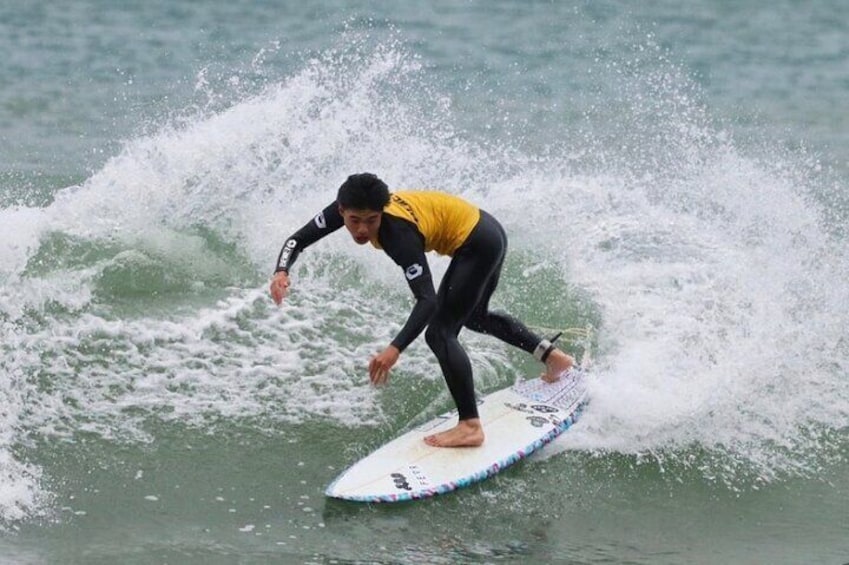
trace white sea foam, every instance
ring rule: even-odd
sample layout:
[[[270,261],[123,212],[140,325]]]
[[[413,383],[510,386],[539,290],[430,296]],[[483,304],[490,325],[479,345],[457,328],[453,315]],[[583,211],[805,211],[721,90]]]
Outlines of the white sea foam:
[[[771,163],[742,154],[722,131],[712,131],[692,101],[673,112],[661,111],[678,86],[667,85],[666,97],[651,98],[662,121],[634,135],[648,145],[641,150],[655,152],[647,162],[638,157],[591,179],[563,179],[569,188],[568,255],[571,281],[589,290],[603,310],[602,358],[593,390],[593,404],[578,432],[565,437],[562,445],[628,453],[663,452],[672,460],[692,446],[721,454],[708,474],[734,484],[740,469],[766,482],[786,474],[816,474],[820,465],[839,450],[839,445],[823,446],[823,436],[849,425],[849,388],[846,383],[849,348],[844,338],[849,304],[849,258],[815,198],[820,180],[818,164],[769,148]]]

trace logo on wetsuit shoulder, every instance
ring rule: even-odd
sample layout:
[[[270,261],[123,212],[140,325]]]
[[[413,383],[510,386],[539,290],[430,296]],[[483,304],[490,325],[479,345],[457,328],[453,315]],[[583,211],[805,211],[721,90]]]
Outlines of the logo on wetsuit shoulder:
[[[405,270],[405,275],[408,280],[413,280],[419,277],[424,271],[423,266],[417,263],[412,265]]]
[[[314,221],[317,227],[321,229],[325,229],[327,226],[326,220],[324,215],[323,212],[322,212],[315,216]]]

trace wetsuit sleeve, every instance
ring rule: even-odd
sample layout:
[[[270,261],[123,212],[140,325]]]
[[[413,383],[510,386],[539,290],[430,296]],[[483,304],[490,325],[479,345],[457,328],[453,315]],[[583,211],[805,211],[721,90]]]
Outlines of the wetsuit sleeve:
[[[424,244],[420,234],[413,227],[397,226],[391,230],[391,237],[384,237],[382,243],[386,252],[403,270],[405,277],[416,300],[415,304],[406,322],[391,344],[403,352],[407,346],[415,340],[427,326],[436,308],[436,295],[430,269],[424,251]],[[384,223],[389,218],[385,214]],[[405,222],[402,220],[394,220],[394,222]]]
[[[288,271],[295,262],[301,251],[325,236],[339,229],[344,225],[344,221],[339,211],[337,203],[334,201],[310,221],[287,239],[279,253],[274,272]]]

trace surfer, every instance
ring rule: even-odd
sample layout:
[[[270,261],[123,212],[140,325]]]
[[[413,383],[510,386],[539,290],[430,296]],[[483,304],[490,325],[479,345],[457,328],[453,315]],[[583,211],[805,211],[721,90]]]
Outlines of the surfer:
[[[289,272],[301,251],[325,236],[345,226],[356,243],[382,249],[402,268],[416,302],[404,326],[388,346],[369,361],[370,383],[381,385],[387,382],[389,372],[407,346],[424,331],[426,341],[437,358],[459,414],[458,424],[452,429],[425,437],[425,442],[435,447],[474,447],[482,444],[485,436],[478,414],[470,359],[457,338],[462,327],[492,336],[532,354],[546,366],[541,378],[552,383],[573,366],[573,358],[557,348],[550,340],[541,338],[512,316],[489,310],[489,301],[498,284],[507,246],[506,232],[494,217],[463,199],[443,192],[401,191],[390,193],[386,184],[371,172],[350,175],[338,190],[337,199],[286,240],[278,257],[270,287],[272,299],[279,305],[288,294],[291,282]],[[426,257],[428,250],[453,257],[436,293]]]

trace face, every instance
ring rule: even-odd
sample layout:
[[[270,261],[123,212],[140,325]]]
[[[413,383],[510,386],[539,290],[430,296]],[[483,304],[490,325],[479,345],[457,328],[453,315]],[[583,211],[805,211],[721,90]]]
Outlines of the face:
[[[365,244],[372,240],[377,238],[377,233],[381,223],[382,212],[370,210],[357,210],[340,208],[340,212],[344,220],[344,224],[350,233],[355,242],[361,245]]]

